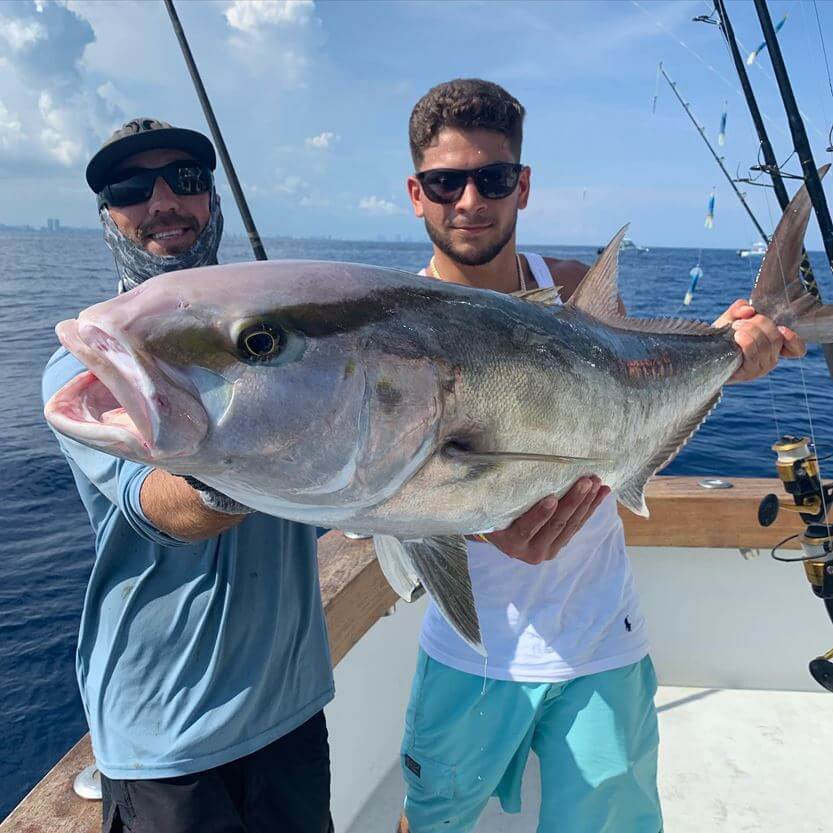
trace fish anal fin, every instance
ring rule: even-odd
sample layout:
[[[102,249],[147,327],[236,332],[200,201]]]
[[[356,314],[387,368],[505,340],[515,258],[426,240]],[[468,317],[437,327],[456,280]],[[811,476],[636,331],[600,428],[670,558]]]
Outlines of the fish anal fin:
[[[644,495],[645,486],[650,478],[661,468],[675,458],[687,442],[720,401],[722,391],[718,391],[704,405],[677,427],[673,434],[651,458],[617,490],[617,500],[632,512],[647,519],[649,514]]]
[[[644,490],[646,484],[651,475],[643,481],[639,478],[634,478],[617,491],[617,501],[635,514],[644,518],[648,518],[650,514],[645,501]]]

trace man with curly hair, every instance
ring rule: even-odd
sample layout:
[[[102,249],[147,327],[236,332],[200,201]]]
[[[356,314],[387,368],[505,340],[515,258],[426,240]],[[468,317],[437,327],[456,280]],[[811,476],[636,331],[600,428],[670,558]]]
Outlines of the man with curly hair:
[[[656,780],[658,737],[654,698],[656,683],[615,499],[596,477],[583,477],[562,498],[546,497],[507,528],[469,541],[469,569],[487,660],[475,652],[448,624],[432,602],[425,615],[401,755],[407,794],[399,831],[403,833],[465,833],[472,830],[491,795],[498,797],[505,812],[520,812],[521,781],[530,750],[537,754],[541,769],[540,833],[660,833],[662,820]],[[435,86],[413,107],[409,135],[415,173],[406,181],[411,202],[433,245],[433,255],[422,273],[433,278],[508,293],[556,285],[562,302],[571,297],[588,270],[585,264],[516,251],[516,220],[529,199],[531,171],[521,160],[524,107],[501,86],[478,79],[459,79]],[[798,336],[755,312],[745,301],[736,301],[715,324],[733,323],[745,359],[733,381],[755,378],[769,371],[781,355],[798,356],[805,350]]]

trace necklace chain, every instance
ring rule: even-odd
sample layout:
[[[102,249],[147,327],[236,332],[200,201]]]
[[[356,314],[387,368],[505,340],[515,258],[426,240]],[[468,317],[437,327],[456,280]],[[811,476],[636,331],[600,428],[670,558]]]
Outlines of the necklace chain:
[[[517,274],[521,292],[527,292],[527,287],[525,277],[521,262],[520,255],[516,253]],[[434,278],[440,280],[442,279],[436,265],[435,257],[432,256],[429,263],[429,271]]]

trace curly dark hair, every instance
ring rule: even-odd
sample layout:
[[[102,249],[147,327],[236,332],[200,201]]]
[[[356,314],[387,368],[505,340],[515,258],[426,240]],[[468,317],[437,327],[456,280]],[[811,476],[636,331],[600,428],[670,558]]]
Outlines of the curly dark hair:
[[[435,86],[418,101],[411,114],[409,122],[409,137],[411,152],[415,167],[421,164],[424,151],[434,140],[439,132],[446,127],[462,129],[484,129],[493,130],[506,136],[517,161],[520,161],[523,120],[525,113],[523,106],[503,88],[494,83],[479,79],[456,79]]]

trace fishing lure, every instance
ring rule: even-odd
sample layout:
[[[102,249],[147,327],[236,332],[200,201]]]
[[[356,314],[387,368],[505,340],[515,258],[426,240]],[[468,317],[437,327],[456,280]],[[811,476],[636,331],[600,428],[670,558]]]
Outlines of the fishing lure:
[[[691,269],[689,273],[691,279],[689,287],[684,297],[683,304],[687,306],[690,305],[699,279],[704,275],[703,271],[698,262],[698,264]]]
[[[766,49],[766,42],[764,41],[754,50],[748,56],[746,63],[751,66],[755,61],[759,53]],[[777,34],[787,20],[788,15],[786,15],[776,24],[774,31]]]
[[[707,213],[705,220],[705,227],[710,230],[714,224],[715,196],[715,189],[712,189],[708,204]]]

